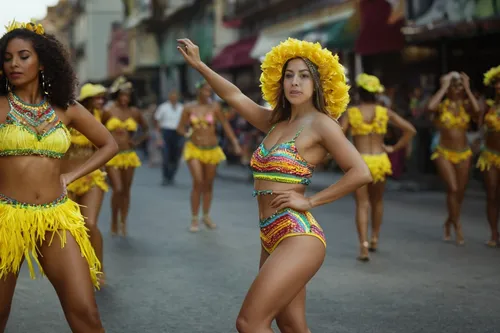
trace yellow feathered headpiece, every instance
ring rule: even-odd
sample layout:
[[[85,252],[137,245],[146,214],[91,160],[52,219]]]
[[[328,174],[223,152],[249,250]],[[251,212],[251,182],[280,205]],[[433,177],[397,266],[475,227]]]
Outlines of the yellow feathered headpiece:
[[[375,76],[364,73],[357,75],[356,81],[356,85],[371,93],[380,93],[384,92],[385,89],[383,85],[381,84],[379,79]]]
[[[22,22],[17,22],[16,20],[12,20],[9,24],[5,26],[6,30],[6,34],[14,30],[19,29],[25,29],[31,31],[35,33],[43,36],[45,33],[45,31],[42,25],[33,20],[34,21],[24,23]]]
[[[111,93],[115,93],[119,91],[126,90],[131,90],[132,88],[132,83],[125,78],[124,76],[120,76],[114,81],[109,90],[110,90]]]
[[[496,66],[498,67],[494,67],[489,70],[484,74],[484,78],[483,82],[485,86],[488,86],[492,84],[496,79],[500,78],[500,66]]]
[[[261,65],[262,73],[260,79],[263,97],[274,109],[277,105],[281,86],[280,82],[284,65],[288,60],[296,58],[306,58],[317,66],[327,109],[333,118],[338,119],[345,110],[349,102],[349,96],[348,92],[350,87],[347,85],[344,67],[339,62],[338,55],[333,55],[331,51],[322,48],[320,44],[290,38],[281,43],[266,54]]]

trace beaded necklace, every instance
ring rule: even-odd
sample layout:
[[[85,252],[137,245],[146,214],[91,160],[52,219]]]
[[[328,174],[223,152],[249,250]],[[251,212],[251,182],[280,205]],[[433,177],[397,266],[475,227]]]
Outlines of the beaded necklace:
[[[10,114],[11,112],[11,118],[18,120],[24,125],[29,125],[38,132],[45,133],[47,132],[47,127],[57,118],[54,110],[45,97],[39,104],[30,104],[23,101],[16,95],[10,91],[8,95],[8,100],[11,107]]]

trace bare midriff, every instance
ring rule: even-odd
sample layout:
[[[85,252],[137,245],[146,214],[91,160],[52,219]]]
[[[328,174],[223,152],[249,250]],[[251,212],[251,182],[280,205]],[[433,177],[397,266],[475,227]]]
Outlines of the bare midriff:
[[[254,183],[254,189],[257,191],[267,191],[271,192],[280,191],[291,191],[296,192],[303,195],[306,190],[306,186],[301,184],[292,184],[282,183],[264,180],[256,180]],[[275,194],[265,194],[263,195],[259,195],[255,198],[257,198],[259,213],[259,219],[264,219],[276,213],[276,208],[274,208],[270,205],[271,201],[275,198]]]
[[[360,154],[379,154],[384,153],[383,145],[384,143],[384,135],[373,133],[366,135],[359,135],[353,136],[353,143],[356,148]]]
[[[467,138],[465,129],[455,128],[447,128],[437,123],[437,127],[439,131],[440,135],[439,146],[446,149],[459,151],[467,149],[469,146]]]

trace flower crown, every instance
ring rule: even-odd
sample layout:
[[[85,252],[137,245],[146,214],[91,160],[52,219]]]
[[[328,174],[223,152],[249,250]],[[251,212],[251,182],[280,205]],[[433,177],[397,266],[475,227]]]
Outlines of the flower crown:
[[[492,84],[495,80],[499,78],[500,74],[500,66],[496,66],[498,67],[494,67],[489,70],[484,74],[484,78],[483,82],[485,86],[488,86]]]
[[[379,79],[375,76],[364,73],[357,75],[356,82],[357,86],[362,88],[367,91],[371,93],[380,93],[384,92],[385,89],[383,85],[381,84]]]
[[[5,26],[6,30],[5,34],[6,33],[8,33],[14,30],[19,29],[25,29],[33,32],[39,35],[43,36],[45,33],[45,31],[42,25],[33,20],[30,22],[24,22],[26,23],[15,21],[17,20],[12,20],[9,24]]]
[[[120,76],[114,81],[109,89],[109,90],[111,93],[115,93],[122,90],[127,90],[132,89],[132,83],[125,78],[124,76]]]
[[[325,100],[326,108],[334,119],[338,119],[345,110],[349,101],[348,86],[346,82],[346,77],[344,68],[340,63],[337,55],[333,55],[331,51],[322,48],[320,44],[290,38],[281,43],[266,54],[261,66],[262,72],[260,79],[263,98],[274,108],[280,102],[278,101],[281,88],[281,81],[283,67],[288,60],[296,58],[306,58],[316,66],[319,76]]]

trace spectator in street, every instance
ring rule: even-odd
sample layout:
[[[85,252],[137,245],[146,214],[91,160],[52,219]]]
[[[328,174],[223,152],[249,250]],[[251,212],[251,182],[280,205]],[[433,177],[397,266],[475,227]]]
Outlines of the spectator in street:
[[[376,252],[378,245],[381,225],[383,220],[383,198],[387,176],[392,174],[391,163],[387,154],[404,149],[416,133],[415,127],[391,109],[378,105],[377,100],[377,94],[383,92],[384,88],[377,77],[363,73],[356,78],[356,85],[358,89],[360,102],[359,106],[352,106],[347,111],[347,117],[342,117],[341,124],[345,134],[350,129],[354,144],[369,168],[373,178],[373,182],[356,190],[355,194],[356,204],[356,222],[360,246],[360,255],[356,258],[361,261],[369,261],[369,251]],[[385,146],[384,139],[389,124],[393,124],[404,133],[392,146]],[[371,214],[371,239],[368,243],[368,227]]]
[[[195,232],[199,232],[199,211],[201,198],[203,198],[202,211],[203,211],[202,220],[205,225],[210,229],[216,228],[216,224],[212,220],[209,213],[211,207],[213,192],[213,185],[216,174],[217,165],[227,158],[219,145],[216,130],[217,122],[221,123],[224,131],[232,143],[236,154],[241,154],[241,149],[238,141],[223,112],[219,103],[213,101],[212,96],[213,92],[211,87],[206,81],[202,81],[197,84],[197,101],[185,105],[181,118],[177,128],[178,133],[183,136],[189,136],[189,140],[184,145],[183,157],[187,162],[192,177],[191,206],[192,213],[190,231]],[[185,129],[190,128],[189,132]]]
[[[496,66],[485,73],[484,81],[484,85],[493,87],[494,91],[494,99],[488,101],[486,110],[480,118],[480,125],[484,125],[485,135],[484,145],[481,154],[477,163],[477,167],[484,173],[484,179],[486,188],[487,200],[486,210],[490,229],[490,240],[486,243],[490,247],[497,247],[499,244],[499,236],[498,225],[500,214],[500,66]]]
[[[451,235],[451,227],[455,229],[457,245],[465,244],[460,221],[460,211],[469,177],[472,152],[468,142],[467,133],[471,120],[471,116],[478,117],[480,109],[479,105],[470,88],[469,78],[465,73],[451,72],[441,77],[441,87],[429,101],[428,110],[434,113],[436,126],[439,131],[439,141],[431,157],[435,162],[439,173],[447,187],[447,201],[448,217],[444,224],[444,240],[449,242]]]
[[[159,137],[162,142],[163,150],[162,174],[163,178],[162,185],[170,185],[174,180],[175,175],[177,171],[180,157],[182,149],[183,137],[179,135],[176,131],[180,121],[183,109],[183,104],[179,102],[178,93],[174,90],[168,94],[168,101],[160,104],[154,116],[156,123],[156,130]]]
[[[263,73],[261,77],[263,97],[273,106],[273,112],[257,104],[234,85],[212,70],[201,61],[198,47],[187,39],[180,39],[178,49],[188,64],[200,72],[217,94],[254,126],[268,135],[254,153],[250,163],[254,173],[255,185],[254,195],[258,199],[261,241],[260,271],[245,298],[236,322],[236,327],[239,333],[272,332],[271,325],[275,318],[281,332],[308,332],[305,314],[305,287],[324,262],[326,241],[323,231],[309,210],[317,206],[329,203],[350,193],[372,179],[365,163],[343,134],[337,120],[344,111],[349,99],[348,91],[343,68],[338,61],[338,57],[318,44],[290,39],[273,48],[265,57],[262,64]],[[340,181],[308,198],[304,197],[305,185],[309,184],[315,165],[323,160],[328,151],[347,173]]]

